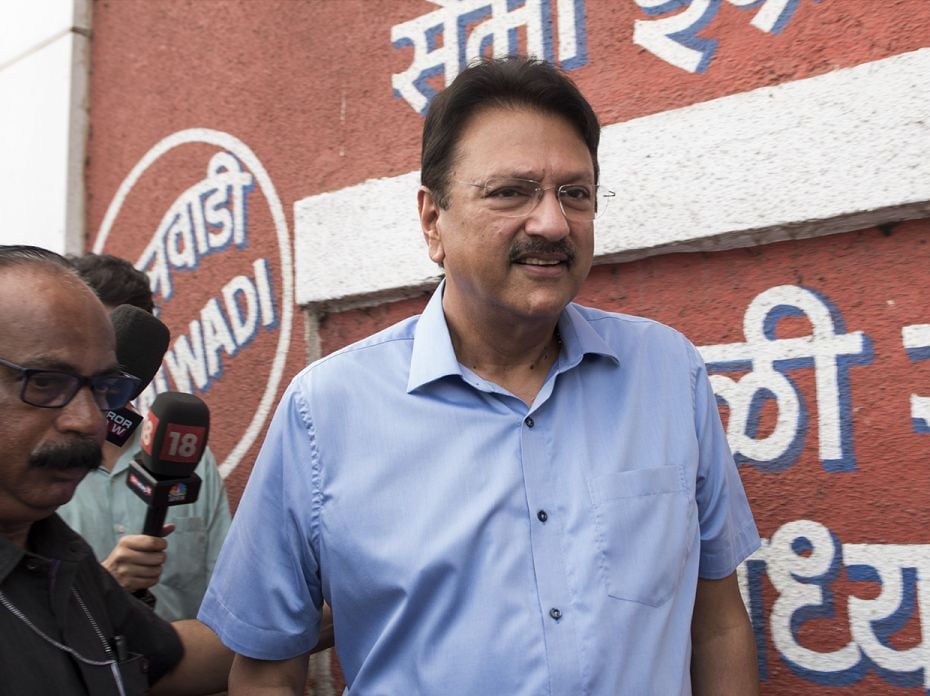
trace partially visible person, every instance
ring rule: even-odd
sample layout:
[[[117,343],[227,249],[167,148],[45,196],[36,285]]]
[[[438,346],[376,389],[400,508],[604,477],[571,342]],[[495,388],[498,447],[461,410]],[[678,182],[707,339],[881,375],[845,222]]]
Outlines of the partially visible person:
[[[12,694],[58,694],[95,696],[157,694],[210,694],[224,689],[232,656],[209,629],[195,619],[168,623],[127,592],[99,564],[88,544],[62,521],[55,510],[68,502],[86,474],[101,463],[107,410],[124,406],[139,380],[121,372],[115,356],[113,328],[105,308],[61,255],[29,246],[0,246],[0,419],[0,623],[0,691]]]
[[[199,497],[194,503],[169,507],[165,521],[169,531],[167,537],[153,537],[140,534],[146,514],[146,505],[127,485],[129,466],[140,449],[138,429],[122,447],[108,441],[104,443],[102,466],[90,472],[75,492],[71,502],[61,507],[58,514],[89,543],[104,566],[127,591],[150,590],[156,599],[155,611],[166,620],[195,618],[231,520],[227,496],[213,453],[208,447],[195,471],[202,481]],[[120,305],[128,304],[153,313],[154,303],[147,275],[119,257],[89,253],[71,260],[83,280],[93,289],[109,311]]]
[[[735,569],[761,544],[699,352],[681,333],[653,321],[583,306],[573,302],[594,261],[594,222],[612,195],[599,181],[597,154],[600,129],[592,107],[565,74],[544,61],[513,57],[469,65],[432,101],[424,123],[418,210],[429,257],[443,267],[444,279],[422,312],[312,364],[293,379],[274,415],[198,615],[237,653],[229,679],[234,693],[303,693],[304,654],[315,642],[324,600],[331,604],[339,659],[352,694],[504,694],[508,696],[749,696],[758,692],[755,644]]]

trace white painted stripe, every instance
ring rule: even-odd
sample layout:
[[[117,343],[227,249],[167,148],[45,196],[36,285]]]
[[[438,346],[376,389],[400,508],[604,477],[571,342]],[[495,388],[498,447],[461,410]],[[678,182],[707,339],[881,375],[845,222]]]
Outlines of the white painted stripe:
[[[627,260],[673,251],[717,250],[859,229],[888,221],[930,215],[930,91],[925,88],[930,69],[930,48],[916,51],[806,79],[726,97],[605,127],[600,152],[602,181],[617,190],[619,196],[597,226],[597,263]],[[323,303],[334,309],[434,283],[439,270],[428,260],[416,213],[417,171],[391,178],[373,179],[340,190],[308,197],[295,203],[296,300],[301,304]]]
[[[351,187],[306,198],[295,203],[295,261],[298,304],[355,298],[374,292],[419,285],[438,275],[439,269],[429,259],[420,229],[416,199],[419,182],[419,171],[390,178],[373,179]]]
[[[908,350],[915,349],[926,348],[930,347],[930,324],[915,324],[902,327],[902,340],[904,348]]]

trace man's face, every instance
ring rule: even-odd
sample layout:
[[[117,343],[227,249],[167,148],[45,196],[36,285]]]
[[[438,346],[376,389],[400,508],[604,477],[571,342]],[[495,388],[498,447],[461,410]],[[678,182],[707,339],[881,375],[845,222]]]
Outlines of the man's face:
[[[101,444],[106,434],[106,419],[88,388],[82,387],[69,404],[61,408],[40,408],[23,403],[19,397],[21,383],[15,370],[0,364],[0,531],[13,529],[46,517],[71,498],[77,485],[92,467],[99,465]],[[0,270],[0,357],[23,367],[64,370],[86,377],[115,369],[113,329],[102,305],[81,281],[62,272],[29,264]]]
[[[469,317],[468,321],[488,321],[499,326],[520,322],[553,321],[575,295],[589,272],[593,256],[593,221],[567,221],[554,190],[549,190],[534,210],[523,218],[504,217],[489,206],[482,189],[457,182],[485,183],[491,177],[515,177],[538,181],[545,189],[566,184],[595,184],[593,161],[583,140],[573,127],[561,117],[529,109],[490,108],[473,115],[459,139],[448,192],[451,205],[443,211],[429,192],[420,191],[421,220],[432,260],[443,265],[446,276],[444,307],[448,317]]]

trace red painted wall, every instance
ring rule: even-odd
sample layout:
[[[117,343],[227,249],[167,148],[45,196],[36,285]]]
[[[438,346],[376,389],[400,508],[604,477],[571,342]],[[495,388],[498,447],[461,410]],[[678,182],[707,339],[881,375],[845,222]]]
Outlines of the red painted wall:
[[[417,169],[422,118],[410,104],[392,94],[391,76],[411,64],[412,50],[391,45],[391,28],[432,12],[438,6],[421,0],[347,0],[320,2],[124,2],[97,0],[93,15],[90,137],[87,168],[89,246],[139,261],[193,188],[208,180],[209,161],[217,153],[234,152],[252,179],[243,240],[205,250],[191,269],[172,272],[173,295],[159,298],[163,318],[176,336],[192,335],[191,321],[207,327],[211,300],[228,313],[222,290],[239,277],[257,279],[256,262],[265,262],[275,317],[233,348],[225,336],[213,335],[215,373],[201,392],[215,416],[211,444],[221,462],[231,455],[259,411],[276,355],[283,361],[274,401],[318,340],[324,354],[421,309],[426,296],[322,316],[318,335],[295,306],[289,340],[281,342],[290,244],[281,245],[279,213],[293,235],[293,203],[307,196]],[[837,372],[837,406],[825,401],[811,359],[777,364],[777,372],[791,382],[801,413],[793,424],[798,435],[777,462],[742,462],[741,471],[762,535],[774,545],[749,563],[743,580],[754,619],[766,694],[915,692],[922,688],[930,640],[921,641],[923,597],[930,574],[927,455],[930,436],[912,423],[911,394],[930,396],[930,361],[921,349],[906,350],[902,330],[930,323],[926,300],[930,262],[930,220],[918,220],[837,235],[715,253],[671,254],[628,264],[596,266],[578,301],[656,319],[678,328],[701,347],[744,343],[743,320],[748,307],[774,288],[801,288],[829,311],[835,335],[860,337],[863,345]],[[694,0],[710,8],[695,39],[704,40],[705,60],[694,73],[674,65],[633,41],[636,22],[657,22],[631,0],[576,0],[582,13],[583,45],[570,73],[589,97],[606,125],[892,56],[928,45],[930,11],[925,0],[798,0],[777,33],[749,26],[767,2],[739,8],[739,2]],[[771,342],[812,335],[813,323],[785,304],[769,321]],[[890,619],[871,625],[850,598],[875,599],[899,586],[905,591]],[[760,398],[752,410],[747,438],[762,440],[778,427],[779,403]],[[261,439],[259,434],[227,479],[232,503],[237,502]],[[170,140],[188,129],[204,129],[236,139],[236,146]],[[824,454],[823,413],[836,415],[840,457]],[[314,678],[321,694],[339,689],[338,666],[317,664]],[[800,576],[821,557],[829,570],[803,583],[773,585],[793,567]],[[720,378],[744,379],[749,370],[710,366]],[[824,590],[824,602],[803,599],[797,588]],[[869,631],[880,636],[877,648],[867,642]],[[721,401],[722,414],[729,421],[732,407]],[[884,577],[862,559],[886,569]],[[815,535],[824,529],[832,545]],[[441,88],[441,76],[426,81]]]

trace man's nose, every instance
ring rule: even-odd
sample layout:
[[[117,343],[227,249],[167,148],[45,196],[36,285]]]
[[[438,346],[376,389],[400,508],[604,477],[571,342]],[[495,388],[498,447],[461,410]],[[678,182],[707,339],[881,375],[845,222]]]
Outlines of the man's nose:
[[[555,241],[566,237],[570,232],[570,226],[560,203],[556,189],[547,189],[541,192],[541,198],[536,206],[527,218],[524,227],[527,234],[539,236]]]
[[[73,432],[96,437],[101,439],[105,436],[106,428],[106,412],[102,411],[95,398],[90,385],[83,385],[69,403],[60,409],[60,413],[56,421],[57,427],[64,432]]]

